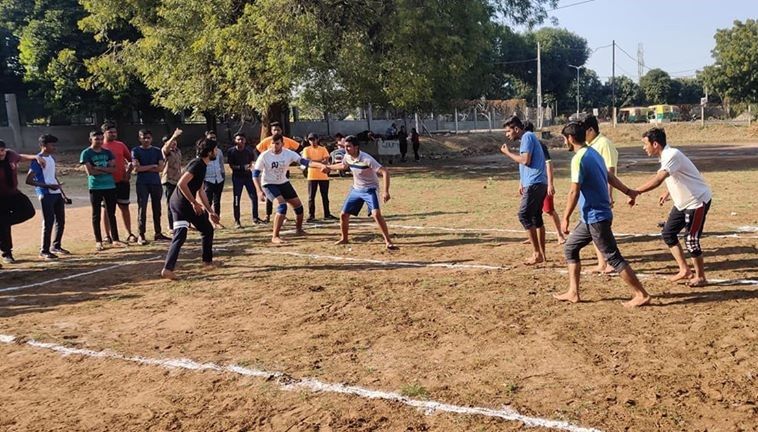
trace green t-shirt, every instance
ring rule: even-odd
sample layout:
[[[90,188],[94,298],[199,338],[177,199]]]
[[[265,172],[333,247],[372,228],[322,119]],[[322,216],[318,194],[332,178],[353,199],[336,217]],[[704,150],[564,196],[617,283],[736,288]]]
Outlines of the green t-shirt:
[[[81,152],[79,164],[83,165],[89,163],[95,167],[108,167],[110,161],[114,159],[113,155],[109,150],[103,149],[96,151],[89,147]],[[113,176],[109,173],[99,173],[101,174],[88,175],[88,189],[93,190],[103,190],[112,189],[116,188]]]

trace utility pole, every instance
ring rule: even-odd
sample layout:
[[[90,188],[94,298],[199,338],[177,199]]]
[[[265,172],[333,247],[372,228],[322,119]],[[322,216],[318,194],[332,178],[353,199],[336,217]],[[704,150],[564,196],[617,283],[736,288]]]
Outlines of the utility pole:
[[[644,47],[642,43],[639,43],[638,46],[637,58],[638,66],[638,84],[640,83],[642,75],[644,74],[644,69],[645,65],[644,60]]]
[[[575,68],[577,73],[576,84],[576,111],[577,121],[579,121],[580,105],[580,83],[579,79],[580,79],[579,71],[581,67],[582,66],[577,66],[569,64],[568,63],[568,67]]]
[[[542,106],[542,97],[541,74],[541,49],[540,44],[541,43],[537,42],[537,130],[542,129],[543,125]]]
[[[616,123],[616,107],[615,84],[615,39],[612,42],[612,74],[611,78],[612,94],[612,107],[611,111],[612,121],[612,125],[615,129]]]

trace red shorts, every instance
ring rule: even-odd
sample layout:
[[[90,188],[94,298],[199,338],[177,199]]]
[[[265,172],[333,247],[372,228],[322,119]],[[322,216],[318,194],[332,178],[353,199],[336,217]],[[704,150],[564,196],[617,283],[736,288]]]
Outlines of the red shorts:
[[[552,195],[547,194],[543,202],[542,212],[545,213],[551,213],[555,210],[554,205],[554,196]]]

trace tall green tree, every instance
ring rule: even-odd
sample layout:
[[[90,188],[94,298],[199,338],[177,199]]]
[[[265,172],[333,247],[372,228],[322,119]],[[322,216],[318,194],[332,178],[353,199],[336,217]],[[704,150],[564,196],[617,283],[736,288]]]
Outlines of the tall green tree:
[[[643,76],[640,81],[640,86],[645,97],[650,104],[663,104],[672,102],[672,80],[668,73],[660,69],[652,69]]]
[[[615,94],[618,107],[626,107],[643,105],[647,104],[644,93],[641,87],[632,79],[626,76],[620,76],[615,78]],[[610,92],[610,82],[606,83],[607,91]]]
[[[705,68],[702,74],[705,84],[710,90],[719,93],[722,98],[728,98],[736,102],[758,102],[758,22],[754,19],[749,19],[744,22],[736,20],[732,28],[718,30],[715,35],[716,45],[712,52],[715,63]]]

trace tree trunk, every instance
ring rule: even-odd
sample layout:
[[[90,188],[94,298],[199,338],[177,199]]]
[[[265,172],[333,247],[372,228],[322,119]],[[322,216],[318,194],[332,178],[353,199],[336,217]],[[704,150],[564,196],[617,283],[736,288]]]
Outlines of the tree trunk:
[[[284,131],[285,135],[289,136],[290,132],[289,115],[288,116],[289,108],[285,102],[277,102],[269,106],[261,119],[261,139],[262,139],[271,135],[270,128],[270,124],[275,121],[280,123]]]
[[[205,117],[206,121],[206,125],[207,131],[211,131],[215,132],[217,131],[218,121],[216,115],[210,112],[205,111],[207,112],[203,112],[203,116]]]

